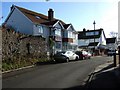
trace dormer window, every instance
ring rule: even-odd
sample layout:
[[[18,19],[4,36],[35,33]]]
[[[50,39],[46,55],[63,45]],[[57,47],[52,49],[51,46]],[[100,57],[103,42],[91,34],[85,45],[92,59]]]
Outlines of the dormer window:
[[[34,16],[38,19],[40,19],[40,17],[38,16]]]
[[[92,32],[86,32],[86,36],[93,36],[95,33],[95,35],[99,35],[99,32],[97,31],[94,32],[96,33]]]

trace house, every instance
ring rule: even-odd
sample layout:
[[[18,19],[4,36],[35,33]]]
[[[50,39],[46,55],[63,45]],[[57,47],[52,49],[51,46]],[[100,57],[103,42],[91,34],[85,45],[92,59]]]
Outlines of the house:
[[[78,38],[78,33],[77,33],[72,25],[73,24],[64,24],[66,25],[62,25],[64,26],[65,30],[63,30],[63,50],[76,50],[78,45],[78,41],[77,36]]]
[[[83,31],[79,31],[78,34],[78,46],[79,48],[88,50],[92,52],[93,54],[95,48],[95,53],[98,54],[102,53],[104,51],[106,43],[106,37],[103,29],[101,28],[99,29],[93,30],[89,30],[83,29]]]
[[[13,5],[12,6],[10,12],[4,23],[5,26],[7,27],[11,27],[18,32],[26,34],[29,34],[35,36],[41,36],[45,38],[48,46],[47,47],[48,52],[54,52],[54,53],[58,51],[71,49],[76,49],[77,45],[77,41],[76,43],[77,37],[77,33],[72,25],[73,24],[67,24],[61,20],[54,18],[54,11],[51,9],[49,9],[48,14],[48,16],[44,15],[40,13],[35,12],[24,8]],[[65,49],[65,45],[70,48],[67,48]]]
[[[106,46],[107,50],[117,50],[117,41],[116,37],[112,37],[114,38],[106,38]]]

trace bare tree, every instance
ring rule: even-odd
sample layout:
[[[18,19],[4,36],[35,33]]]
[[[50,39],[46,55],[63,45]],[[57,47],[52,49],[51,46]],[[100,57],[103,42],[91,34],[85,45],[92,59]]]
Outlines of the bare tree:
[[[109,35],[111,36],[109,37],[113,37],[111,38],[116,37],[118,36],[118,32],[111,31]]]

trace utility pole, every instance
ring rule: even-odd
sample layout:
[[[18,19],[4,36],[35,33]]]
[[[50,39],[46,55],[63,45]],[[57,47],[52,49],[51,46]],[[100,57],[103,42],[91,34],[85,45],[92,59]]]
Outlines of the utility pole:
[[[95,55],[95,26],[96,22],[95,21],[93,22],[94,28],[94,48],[93,51]]]

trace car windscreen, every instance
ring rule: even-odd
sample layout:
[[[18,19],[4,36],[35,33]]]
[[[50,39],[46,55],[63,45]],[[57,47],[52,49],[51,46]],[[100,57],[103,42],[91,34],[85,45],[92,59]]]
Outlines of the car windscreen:
[[[82,52],[78,51],[76,51],[75,54],[82,54]]]

